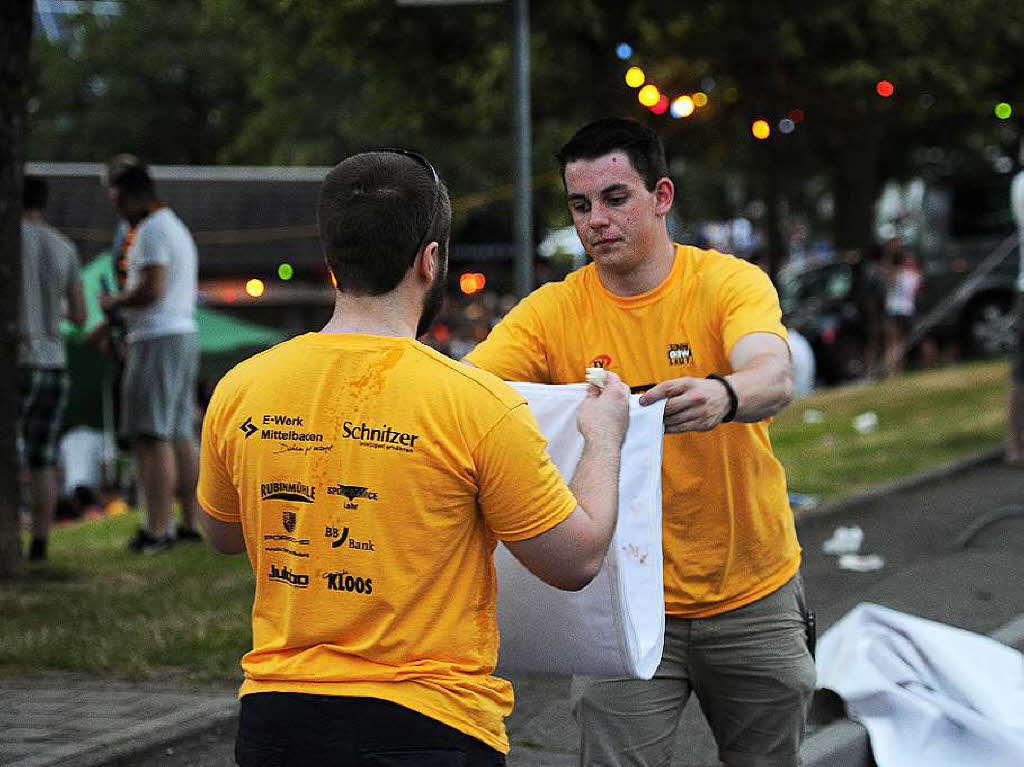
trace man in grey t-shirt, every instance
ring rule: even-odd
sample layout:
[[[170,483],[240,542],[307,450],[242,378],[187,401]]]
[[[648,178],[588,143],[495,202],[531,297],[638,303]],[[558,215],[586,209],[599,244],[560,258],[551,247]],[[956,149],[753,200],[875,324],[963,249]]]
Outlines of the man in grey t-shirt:
[[[48,193],[47,185],[41,178],[26,176],[23,183],[22,247],[22,279],[18,329],[19,333],[18,372],[19,407],[17,437],[20,458],[32,491],[32,538],[29,551],[29,561],[46,560],[48,536],[57,502],[58,488],[56,469],[57,443],[62,428],[69,387],[64,340],[61,335],[61,321],[66,315],[78,328],[84,324],[86,313],[79,261],[73,244],[43,219]]]

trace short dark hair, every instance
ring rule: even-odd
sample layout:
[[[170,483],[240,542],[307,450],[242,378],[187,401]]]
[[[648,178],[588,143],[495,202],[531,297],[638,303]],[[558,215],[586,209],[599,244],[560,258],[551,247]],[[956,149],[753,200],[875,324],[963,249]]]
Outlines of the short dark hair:
[[[39,177],[26,175],[23,179],[23,183],[22,206],[23,210],[41,211],[45,209],[48,201],[48,186],[45,180]]]
[[[658,181],[669,175],[664,146],[655,132],[641,123],[628,118],[607,117],[592,122],[580,128],[556,154],[563,180],[565,169],[568,163],[579,160],[593,160],[618,150],[627,155],[633,167],[642,178],[648,191],[653,191]]]
[[[401,151],[383,150],[357,154],[345,159],[328,173],[321,188],[317,208],[318,229],[327,263],[333,273],[339,291],[365,295],[381,295],[395,289],[425,244],[434,241],[439,242],[442,257],[446,258],[451,224],[451,210],[447,189],[424,158]]]
[[[110,169],[108,176],[108,184],[119,189],[123,193],[134,198],[147,200],[154,199],[156,195],[154,182],[145,164],[126,164]]]

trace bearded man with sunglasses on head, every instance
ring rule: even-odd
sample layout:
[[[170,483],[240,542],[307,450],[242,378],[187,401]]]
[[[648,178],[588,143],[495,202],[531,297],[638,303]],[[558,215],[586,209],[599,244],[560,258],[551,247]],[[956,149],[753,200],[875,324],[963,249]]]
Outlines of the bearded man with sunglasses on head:
[[[203,423],[199,496],[207,537],[223,553],[247,552],[256,578],[253,617],[253,649],[245,655],[236,761],[243,765],[502,765],[509,745],[502,718],[512,710],[511,686],[493,675],[497,651],[494,545],[501,539],[529,570],[554,587],[576,590],[587,584],[601,566],[615,524],[620,451],[627,424],[628,389],[613,376],[603,390],[593,388],[577,413],[586,448],[570,488],[563,484],[524,400],[498,378],[448,359],[414,339],[428,329],[443,300],[451,216],[447,190],[426,158],[404,150],[384,150],[351,156],[326,175],[316,211],[325,257],[337,284],[333,317],[321,331],[293,338],[237,366],[218,383]]]

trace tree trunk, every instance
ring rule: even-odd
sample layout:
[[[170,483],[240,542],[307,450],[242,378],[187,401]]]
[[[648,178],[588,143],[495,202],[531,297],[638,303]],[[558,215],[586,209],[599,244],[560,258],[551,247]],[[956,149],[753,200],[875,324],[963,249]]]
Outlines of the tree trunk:
[[[846,134],[845,141],[835,145],[832,164],[834,210],[833,231],[836,251],[869,248],[874,242],[874,213],[876,197],[879,189],[878,162],[881,134],[878,129],[867,128],[856,134]]]
[[[19,490],[15,431],[18,405],[16,378],[12,361],[17,359],[17,328],[21,281],[21,200],[25,123],[25,93],[27,85],[33,6],[32,0],[9,0],[0,5],[0,255],[0,358],[8,361],[6,375],[0,375],[0,578],[9,578],[21,572],[22,564],[19,511]]]

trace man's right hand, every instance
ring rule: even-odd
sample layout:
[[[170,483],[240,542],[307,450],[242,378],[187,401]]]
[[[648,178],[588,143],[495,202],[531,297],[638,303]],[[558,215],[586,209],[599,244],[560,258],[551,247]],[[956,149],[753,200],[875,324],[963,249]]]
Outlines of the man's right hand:
[[[596,442],[617,446],[622,444],[628,427],[630,390],[614,372],[605,371],[604,385],[600,388],[590,383],[585,400],[580,405],[577,412],[577,425],[586,442]]]

